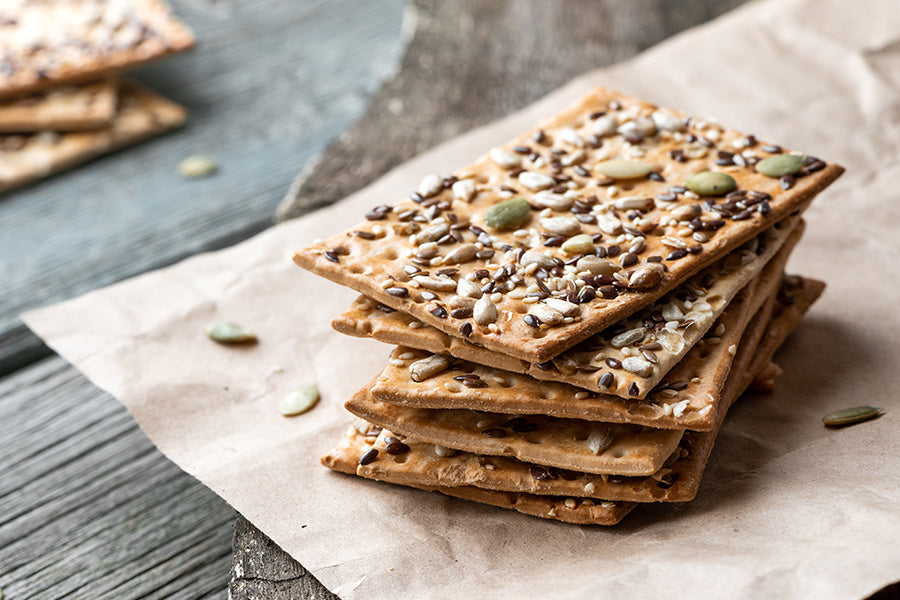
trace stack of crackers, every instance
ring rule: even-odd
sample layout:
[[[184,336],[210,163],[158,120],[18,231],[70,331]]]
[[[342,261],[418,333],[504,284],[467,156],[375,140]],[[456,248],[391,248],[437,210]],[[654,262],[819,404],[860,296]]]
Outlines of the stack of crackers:
[[[396,345],[383,372],[345,403],[357,419],[338,446],[321,460],[332,469],[371,479],[424,489],[551,519],[584,524],[614,525],[639,503],[682,502],[693,499],[727,408],[749,387],[771,389],[780,370],[771,357],[825,287],[822,282],[784,274],[785,263],[804,230],[802,212],[819,193],[842,173],[841,167],[684,114],[604,89],[596,89],[574,106],[451,175],[427,175],[405,201],[372,206],[358,226],[294,254],[296,264],[364,294],[332,323],[337,331]]]
[[[172,15],[168,6],[161,0],[3,0],[0,4],[0,193],[181,125],[187,116],[184,108],[132,82],[120,80],[116,72],[189,49],[195,44],[192,32]]]

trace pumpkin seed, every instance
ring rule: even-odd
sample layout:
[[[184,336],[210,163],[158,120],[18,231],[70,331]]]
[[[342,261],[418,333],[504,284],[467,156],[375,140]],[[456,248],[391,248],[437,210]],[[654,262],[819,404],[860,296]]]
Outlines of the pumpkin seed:
[[[255,333],[235,323],[223,321],[220,321],[207,326],[206,333],[209,338],[221,344],[235,344],[254,343],[258,340]]]
[[[213,174],[218,170],[218,166],[209,158],[199,155],[193,155],[184,159],[179,163],[178,168],[181,175],[186,178],[196,178],[205,177]]]
[[[515,229],[525,220],[529,213],[530,207],[527,201],[523,198],[513,198],[494,205],[487,209],[484,215],[484,223],[489,227],[496,229]]]
[[[839,410],[829,413],[823,417],[822,422],[829,427],[840,427],[855,424],[875,418],[883,414],[885,409],[867,406],[860,406],[851,408]]]
[[[312,385],[301,388],[290,393],[281,399],[279,403],[279,411],[284,416],[293,416],[301,414],[313,408],[318,402],[320,398],[319,390],[316,386]]]
[[[605,175],[614,179],[632,179],[644,177],[648,175],[654,170],[654,166],[643,161],[616,159],[601,161],[595,165],[594,169]]]
[[[755,166],[756,171],[766,176],[776,178],[787,175],[792,175],[798,172],[803,166],[805,162],[805,157],[801,155],[787,154],[780,154],[760,160]]]
[[[562,244],[561,248],[565,253],[573,255],[586,252],[593,249],[593,239],[591,235],[587,234],[582,234],[571,237]]]
[[[734,179],[729,175],[725,173],[713,171],[704,171],[694,175],[688,179],[685,185],[689,190],[699,195],[706,196],[721,196],[735,190],[737,185]]]

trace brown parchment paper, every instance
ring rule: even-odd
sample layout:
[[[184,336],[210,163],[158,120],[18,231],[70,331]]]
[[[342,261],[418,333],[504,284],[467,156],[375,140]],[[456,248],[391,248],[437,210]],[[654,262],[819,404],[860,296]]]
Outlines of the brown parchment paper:
[[[900,9],[897,0],[770,0],[745,7],[711,24],[675,38],[622,65],[588,74],[515,115],[457,138],[413,160],[338,205],[272,229],[234,248],[206,255],[25,316],[26,322],[66,359],[125,404],[163,453],[218,493],[333,590],[345,598],[553,598],[697,597],[858,598],[900,578],[900,453],[897,446],[900,301]],[[424,173],[450,171],[572,101],[598,83],[700,115],[845,165],[848,172],[809,209],[807,235],[793,256],[792,270],[829,281],[829,289],[777,358],[785,370],[774,395],[749,395],[739,402],[723,429],[697,500],[686,505],[641,507],[616,528],[579,527],[541,520],[426,493],[340,476],[319,466],[317,458],[336,442],[349,421],[340,404],[380,369],[390,348],[331,332],[328,320],[350,303],[355,294],[292,266],[289,253],[313,239],[355,224],[365,208],[406,195]],[[224,317],[256,329],[261,343],[249,348],[222,348],[203,337],[204,325]],[[883,405],[888,411],[878,420],[835,432],[819,423],[824,412],[859,404]],[[315,410],[291,420],[278,415],[277,401],[292,388],[313,383],[320,387],[323,400]]]

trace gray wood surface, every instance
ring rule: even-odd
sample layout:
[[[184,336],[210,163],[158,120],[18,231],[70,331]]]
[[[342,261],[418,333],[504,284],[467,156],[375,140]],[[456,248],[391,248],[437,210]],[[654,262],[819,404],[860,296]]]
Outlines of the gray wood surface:
[[[687,27],[698,24],[742,4],[744,0],[629,0],[568,0],[552,2],[541,0],[413,0],[408,8],[407,22],[415,26],[398,74],[382,88],[362,118],[299,175],[278,211],[279,220],[294,217],[344,197],[408,158],[463,131],[505,115],[524,106],[585,71],[623,60]],[[276,599],[335,598],[300,566],[242,517],[235,528],[233,576],[230,593],[235,600],[263,597]]]
[[[393,71],[402,49],[400,34],[403,0],[360,1],[356,0],[175,0],[176,11],[195,29],[199,44],[194,51],[138,70],[136,76],[154,89],[189,108],[191,118],[185,128],[28,187],[0,196],[0,370],[1,375],[48,353],[36,337],[27,332],[17,315],[27,309],[49,304],[179,260],[197,252],[228,246],[269,226],[276,206],[299,168],[360,115],[382,80]],[[213,178],[185,181],[176,174],[177,161],[196,152],[208,155],[220,163],[221,171]]]
[[[401,56],[402,0],[365,3],[354,0],[174,0],[175,8],[198,32],[198,48],[190,54],[147,67],[136,74],[141,81],[189,107],[190,121],[185,129],[91,163],[38,184],[0,196],[0,595],[10,599],[224,598],[227,594],[235,513],[223,500],[175,466],[156,450],[120,403],[98,390],[62,360],[50,354],[16,317],[22,310],[57,301],[172,262],[194,253],[232,244],[270,225],[275,207],[303,163],[357,118]],[[222,165],[220,173],[207,180],[184,181],[175,174],[178,160],[192,153],[206,153]]]

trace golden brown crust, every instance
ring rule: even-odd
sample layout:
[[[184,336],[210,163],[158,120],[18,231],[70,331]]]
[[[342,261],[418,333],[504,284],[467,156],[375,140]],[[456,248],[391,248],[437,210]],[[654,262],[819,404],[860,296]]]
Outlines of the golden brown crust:
[[[161,0],[6,0],[0,9],[0,97],[29,94],[64,83],[80,83],[193,48],[195,40],[189,28],[173,16],[168,5]]]
[[[63,86],[29,96],[0,103],[0,133],[14,133],[42,131],[46,130],[60,132],[98,129],[110,124],[115,116],[118,98],[118,83],[114,78],[79,86]]]
[[[625,135],[605,136],[597,148],[583,142],[597,121],[590,118],[591,113],[605,112],[618,115],[650,115],[655,106],[598,88],[575,106],[543,125],[547,145],[537,144],[526,134],[501,149],[528,169],[529,179],[485,155],[475,165],[459,170],[453,177],[477,181],[471,202],[453,198],[452,189],[441,189],[440,176],[426,177],[417,200],[433,194],[422,202],[406,201],[385,212],[371,211],[373,220],[294,254],[295,263],[362,293],[456,337],[464,337],[486,348],[533,363],[543,362],[654,301],[691,276],[778,221],[803,208],[842,172],[842,167],[812,159],[808,166],[818,170],[805,176],[785,179],[783,190],[778,180],[758,174],[751,166],[718,166],[719,152],[731,154],[745,139],[759,159],[777,150],[742,135],[694,119],[685,133],[650,136],[641,144],[628,144]],[[517,244],[560,260],[573,257],[558,248],[542,246],[542,234],[558,230],[562,239],[577,231],[604,236],[592,249],[613,258],[625,281],[611,286],[610,297],[584,301],[570,323],[551,314],[552,327],[543,318],[535,322],[534,306],[512,295],[515,289],[528,289],[534,279],[526,271]],[[421,282],[403,268],[412,265],[434,276],[451,254],[454,272],[444,279],[475,277],[481,287],[500,280],[503,289],[494,303],[499,310],[496,321],[482,325],[467,316],[453,317],[450,306],[456,295],[452,290],[435,288],[425,297]],[[525,186],[540,187],[553,175],[557,186],[567,187],[586,206],[547,212],[556,220],[552,226],[533,210],[517,231],[496,231],[485,224],[485,212],[504,198],[503,185],[535,204],[543,202]],[[710,206],[684,192],[669,200],[670,188],[685,183],[692,174],[709,169],[727,171],[737,183],[738,195]],[[625,192],[612,193],[610,186],[599,180],[596,168],[601,158],[634,158],[635,151],[665,180],[637,179],[613,187],[628,187],[627,195],[639,199],[622,203]],[[687,217],[699,219],[699,228],[723,221],[720,229],[699,232],[699,253],[681,255],[677,239],[693,241]],[[626,274],[650,269],[647,257],[682,256],[664,261],[668,268],[654,288],[654,276],[639,277]],[[709,146],[682,163],[671,155],[698,145],[688,139],[705,140]],[[459,241],[446,232],[435,248],[420,249],[431,237],[441,235],[443,226],[458,226]],[[588,155],[580,165],[561,166],[555,174],[552,162],[581,154]],[[523,282],[509,291],[509,273],[496,274],[509,263]],[[576,215],[601,216],[606,232],[599,223],[574,223]],[[512,152],[517,148],[540,154],[534,162]],[[574,126],[584,148],[566,142]],[[572,298],[576,291],[564,287],[548,292]],[[426,221],[421,226],[403,214],[413,210]],[[638,237],[644,240],[636,254],[627,251]],[[637,255],[638,262],[621,266],[627,254]],[[700,215],[675,213],[675,208],[688,211],[696,205]],[[488,254],[471,256],[471,245],[480,252],[478,243]],[[566,277],[550,273],[550,284]],[[488,269],[488,277],[476,276],[479,269]],[[477,241],[482,229],[490,238]],[[382,286],[397,288],[394,296]],[[586,169],[587,176],[580,176],[576,168]],[[650,201],[640,211],[642,197]],[[482,228],[465,229],[463,223]]]
[[[175,128],[183,124],[186,118],[186,109],[132,82],[124,82],[120,92],[119,107],[113,122],[108,128],[85,132],[71,132],[58,134],[46,132],[32,136],[13,135],[0,137],[0,193],[68,168],[98,156]]]

